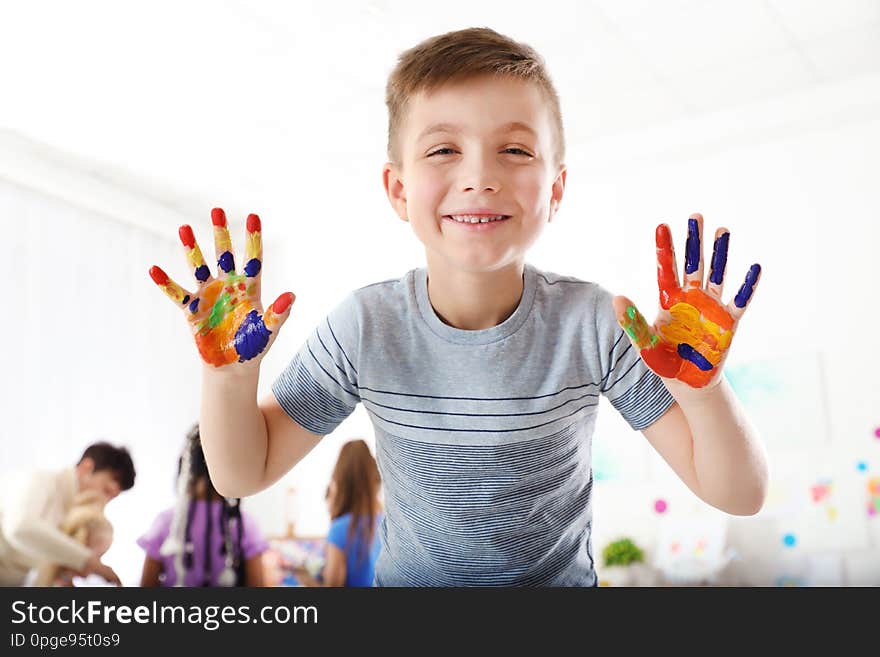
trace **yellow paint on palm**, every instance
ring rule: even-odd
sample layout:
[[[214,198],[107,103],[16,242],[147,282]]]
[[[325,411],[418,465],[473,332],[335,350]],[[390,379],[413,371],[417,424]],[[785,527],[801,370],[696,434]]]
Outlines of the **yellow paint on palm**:
[[[659,327],[659,331],[665,340],[675,345],[682,344],[689,345],[703,356],[713,365],[720,363],[724,353],[728,349],[732,339],[733,332],[724,330],[715,323],[701,316],[700,310],[692,305],[680,301],[668,308],[673,320],[669,323]]]

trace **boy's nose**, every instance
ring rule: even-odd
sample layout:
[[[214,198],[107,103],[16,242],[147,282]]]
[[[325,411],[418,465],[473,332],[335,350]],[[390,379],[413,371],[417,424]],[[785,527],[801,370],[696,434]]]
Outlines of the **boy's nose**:
[[[461,189],[466,192],[471,191],[481,192],[484,191],[497,192],[501,187],[499,179],[487,172],[482,172],[463,176],[461,183]]]
[[[486,191],[497,192],[501,186],[500,180],[498,176],[491,166],[489,166],[485,158],[475,157],[462,164],[462,169],[460,175],[460,186],[462,191],[475,191],[479,192]]]

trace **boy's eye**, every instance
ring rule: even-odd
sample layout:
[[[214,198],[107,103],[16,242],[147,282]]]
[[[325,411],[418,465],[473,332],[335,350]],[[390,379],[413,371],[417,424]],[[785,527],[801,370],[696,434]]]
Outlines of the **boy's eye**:
[[[509,152],[514,151],[518,153],[516,154],[520,154],[525,155],[531,157],[531,154],[522,149],[514,147],[510,147],[512,148],[505,149],[505,152]]]
[[[439,154],[448,154],[454,151],[450,148],[441,148],[428,154],[428,157]]]

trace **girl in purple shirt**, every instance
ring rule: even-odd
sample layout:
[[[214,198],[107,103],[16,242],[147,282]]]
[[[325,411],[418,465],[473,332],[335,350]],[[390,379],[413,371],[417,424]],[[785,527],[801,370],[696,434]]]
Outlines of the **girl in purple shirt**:
[[[241,511],[239,499],[224,498],[215,490],[209,476],[196,424],[187,436],[187,443],[178,465],[178,501],[175,507],[159,513],[149,530],[137,542],[147,552],[140,586],[183,586],[190,587],[209,586],[263,586],[262,554],[268,549],[268,544],[253,519]]]

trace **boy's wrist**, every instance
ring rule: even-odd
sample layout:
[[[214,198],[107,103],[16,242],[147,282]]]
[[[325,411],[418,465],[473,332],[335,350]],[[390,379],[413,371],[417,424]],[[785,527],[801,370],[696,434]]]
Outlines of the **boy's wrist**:
[[[724,377],[720,376],[712,383],[706,386],[698,388],[693,387],[677,379],[672,378],[660,377],[669,392],[682,407],[694,404],[698,404],[714,398],[721,392],[724,384]]]
[[[256,362],[252,361],[245,363],[238,363],[221,367],[218,367],[202,362],[202,372],[203,380],[218,383],[233,382],[237,385],[241,385],[252,380],[257,383],[259,376],[259,366],[262,359],[258,359]]]

